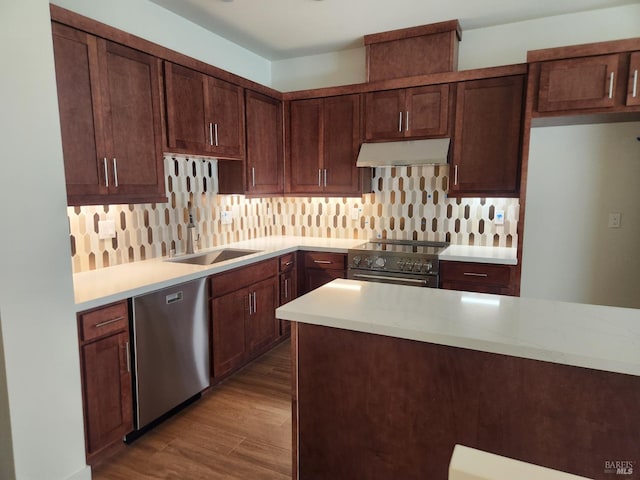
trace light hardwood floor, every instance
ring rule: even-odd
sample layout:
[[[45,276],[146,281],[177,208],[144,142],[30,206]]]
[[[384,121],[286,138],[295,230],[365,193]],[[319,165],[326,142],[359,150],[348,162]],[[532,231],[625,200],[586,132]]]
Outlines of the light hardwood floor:
[[[179,480],[219,479],[258,480],[282,480],[291,478],[291,379],[290,342],[286,341],[252,363],[181,412],[163,423],[93,470],[94,480],[172,479]]]

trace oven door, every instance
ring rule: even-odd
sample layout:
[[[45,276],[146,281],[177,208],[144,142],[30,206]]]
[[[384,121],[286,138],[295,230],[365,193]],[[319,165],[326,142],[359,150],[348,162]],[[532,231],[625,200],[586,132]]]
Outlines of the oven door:
[[[434,274],[403,274],[378,271],[365,270],[349,268],[346,275],[348,279],[374,282],[423,287],[438,288],[438,275]]]

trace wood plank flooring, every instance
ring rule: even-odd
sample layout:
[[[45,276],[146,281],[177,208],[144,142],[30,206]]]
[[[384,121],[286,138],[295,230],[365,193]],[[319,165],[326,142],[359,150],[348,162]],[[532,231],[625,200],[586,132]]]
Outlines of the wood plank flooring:
[[[198,401],[143,436],[116,455],[93,469],[93,480],[149,480],[153,479],[192,480],[206,479],[253,480],[278,480],[291,479],[291,380],[290,341],[287,340],[205,395]]]

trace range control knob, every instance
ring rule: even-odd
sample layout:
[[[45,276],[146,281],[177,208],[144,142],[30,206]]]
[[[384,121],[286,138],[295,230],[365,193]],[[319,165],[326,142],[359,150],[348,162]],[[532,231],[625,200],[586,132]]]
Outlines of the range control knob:
[[[433,268],[432,262],[431,261],[424,263],[424,269],[428,272],[430,272]]]
[[[365,262],[367,266],[367,267],[371,267],[373,264],[373,259],[370,257],[365,257]]]
[[[414,262],[413,271],[420,272],[420,271],[422,267],[422,263],[418,261]]]
[[[359,265],[361,261],[361,257],[360,256],[356,256],[352,258],[354,266],[358,266]]]
[[[402,271],[403,270],[405,265],[405,261],[402,259],[401,259],[396,262],[398,263],[396,263],[399,269],[400,270]]]
[[[386,262],[385,258],[381,257],[378,257],[375,261],[375,266],[379,268],[383,268],[385,266]]]
[[[412,271],[414,263],[413,261],[406,261],[405,264],[405,270],[408,271]]]

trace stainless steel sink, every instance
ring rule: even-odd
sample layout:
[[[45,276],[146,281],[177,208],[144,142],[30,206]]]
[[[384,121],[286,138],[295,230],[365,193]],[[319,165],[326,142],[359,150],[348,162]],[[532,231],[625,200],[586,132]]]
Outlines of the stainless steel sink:
[[[194,256],[174,258],[168,261],[200,265],[210,265],[260,252],[258,250],[250,250],[226,248]]]

